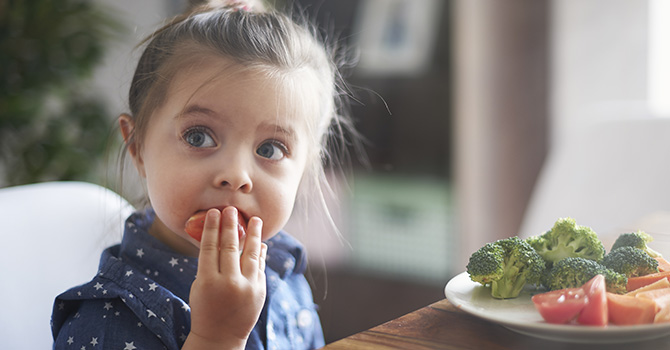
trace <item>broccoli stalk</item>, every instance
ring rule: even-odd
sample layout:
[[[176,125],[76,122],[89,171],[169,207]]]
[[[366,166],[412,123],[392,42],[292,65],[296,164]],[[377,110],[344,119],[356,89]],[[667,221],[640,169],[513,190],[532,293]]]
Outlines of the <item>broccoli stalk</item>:
[[[499,299],[514,298],[518,296],[526,284],[538,284],[545,268],[544,261],[527,242],[517,237],[511,237],[487,244],[472,254],[466,269],[472,280],[486,286],[491,286],[491,296]]]
[[[520,259],[519,254],[511,253],[503,264],[503,278],[491,281],[491,292],[493,297],[501,299],[518,296],[527,282],[526,276],[523,275],[524,270],[528,262]]]
[[[605,250],[601,241],[595,232],[590,228],[585,226],[577,225],[574,219],[570,218],[564,218],[556,221],[552,229],[538,236],[527,238],[526,240],[544,259],[549,268],[555,263],[568,257],[578,257],[596,261],[598,262],[602,260],[605,254]]]

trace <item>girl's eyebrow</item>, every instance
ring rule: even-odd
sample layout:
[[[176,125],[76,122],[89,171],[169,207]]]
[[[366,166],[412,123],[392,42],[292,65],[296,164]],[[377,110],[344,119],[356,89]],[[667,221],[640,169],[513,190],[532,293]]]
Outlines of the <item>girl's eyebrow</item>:
[[[178,117],[183,116],[191,114],[199,114],[214,115],[217,113],[212,110],[208,108],[196,104],[192,104],[187,106],[182,110],[183,111],[176,116]]]
[[[295,138],[296,133],[292,127],[288,125],[285,126],[274,123],[267,123],[263,122],[258,128],[274,131],[272,132],[282,134],[286,137],[291,139]]]
[[[259,125],[259,129],[267,130],[271,130],[272,132],[282,134],[286,137],[292,139],[296,137],[296,133],[294,129],[289,125],[281,125],[277,123],[267,122],[263,122]],[[182,112],[176,116],[178,118],[182,116],[186,116],[190,114],[204,114],[210,116],[214,116],[218,114],[215,111],[197,104],[190,104],[184,108]]]

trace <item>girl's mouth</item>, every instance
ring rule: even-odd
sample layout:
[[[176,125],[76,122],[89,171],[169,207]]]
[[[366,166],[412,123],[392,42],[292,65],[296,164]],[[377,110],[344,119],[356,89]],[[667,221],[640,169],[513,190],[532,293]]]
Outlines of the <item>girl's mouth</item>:
[[[196,213],[187,220],[184,230],[193,238],[200,242],[202,238],[203,229],[207,210],[201,210]],[[246,234],[247,224],[246,220],[238,209],[238,238],[240,243],[242,242]]]

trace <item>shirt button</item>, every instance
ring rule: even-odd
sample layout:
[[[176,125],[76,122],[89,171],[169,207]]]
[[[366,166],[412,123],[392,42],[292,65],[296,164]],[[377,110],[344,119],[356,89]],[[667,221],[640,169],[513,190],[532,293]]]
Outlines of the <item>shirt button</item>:
[[[307,309],[303,309],[297,313],[297,323],[298,327],[302,328],[306,328],[311,326],[312,324],[312,314],[311,310]]]

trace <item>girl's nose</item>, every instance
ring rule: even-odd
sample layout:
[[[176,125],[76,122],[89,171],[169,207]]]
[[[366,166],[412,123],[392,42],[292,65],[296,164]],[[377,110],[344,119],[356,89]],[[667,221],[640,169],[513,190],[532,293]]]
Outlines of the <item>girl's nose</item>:
[[[247,167],[241,159],[230,159],[230,161],[223,163],[220,167],[220,169],[214,181],[215,187],[227,188],[234,191],[240,191],[244,193],[248,193],[252,190],[253,184]]]

